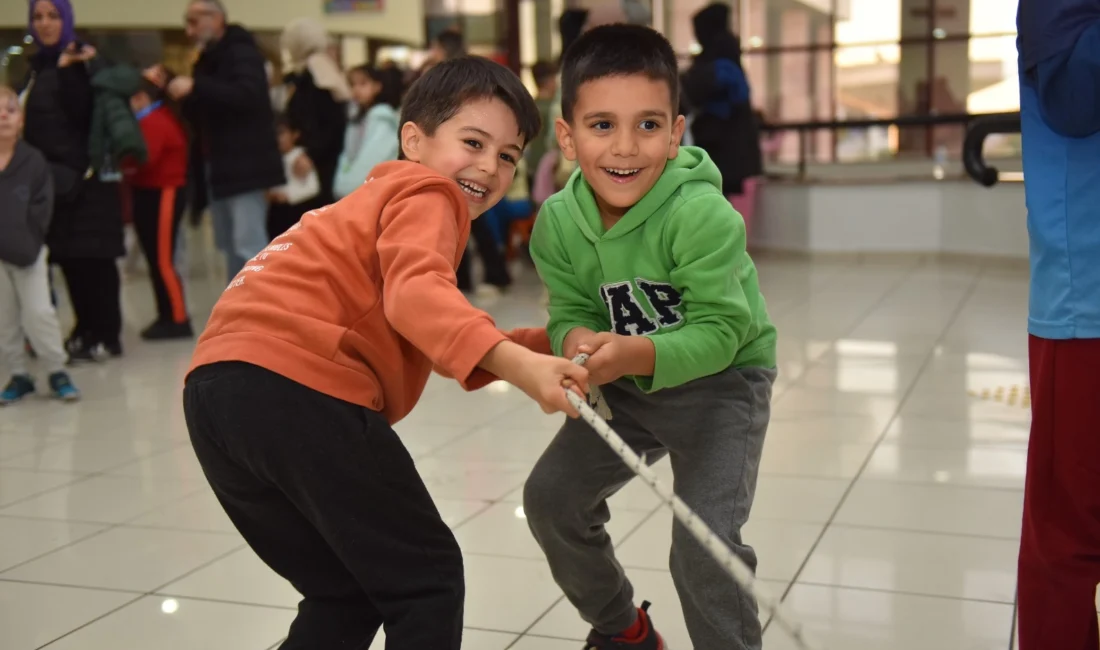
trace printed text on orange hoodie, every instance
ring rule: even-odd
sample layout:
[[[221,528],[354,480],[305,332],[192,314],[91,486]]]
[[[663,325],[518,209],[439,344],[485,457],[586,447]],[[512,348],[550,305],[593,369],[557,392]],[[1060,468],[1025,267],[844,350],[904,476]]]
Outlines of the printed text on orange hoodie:
[[[506,334],[499,331],[489,315],[471,305],[456,287],[455,271],[465,249],[471,227],[466,203],[456,183],[415,162],[395,161],[377,165],[364,185],[334,205],[306,214],[297,226],[278,238],[244,267],[218,301],[195,350],[191,368],[222,361],[240,361],[257,365],[326,394],[382,413],[392,425],[409,413],[419,398],[433,367],[472,390],[497,379],[476,366],[489,351],[506,337],[539,352],[551,353],[545,329],[519,329]]]

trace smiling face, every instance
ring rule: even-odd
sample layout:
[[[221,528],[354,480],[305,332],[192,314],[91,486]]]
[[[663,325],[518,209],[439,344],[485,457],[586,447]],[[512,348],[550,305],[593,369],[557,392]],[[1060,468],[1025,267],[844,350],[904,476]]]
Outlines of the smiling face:
[[[517,163],[522,156],[524,141],[515,115],[505,103],[495,97],[472,100],[463,105],[454,116],[440,124],[433,134],[429,135],[414,122],[404,122],[401,131],[402,149],[407,160],[420,163],[457,182],[462,190],[468,204],[471,219],[475,219],[499,201],[512,183]]]
[[[63,30],[63,22],[60,14],[55,5],[47,0],[39,0],[35,3],[32,18],[32,27],[39,41],[46,47],[52,47],[60,42]]]
[[[23,125],[23,113],[20,106],[18,96],[11,89],[3,88],[0,92],[0,142],[6,143],[13,142],[18,138]]]
[[[565,157],[578,163],[586,180],[592,187],[605,222],[616,222],[655,185],[663,172],[667,161],[676,157],[685,126],[684,117],[676,114],[667,81],[654,80],[643,74],[602,77],[579,85],[571,120],[559,119],[555,125],[558,140]]]

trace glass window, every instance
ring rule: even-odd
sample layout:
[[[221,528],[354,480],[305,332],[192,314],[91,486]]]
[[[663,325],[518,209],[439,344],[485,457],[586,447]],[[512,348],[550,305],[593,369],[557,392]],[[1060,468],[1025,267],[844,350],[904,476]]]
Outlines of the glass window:
[[[838,17],[835,30],[835,37],[838,45],[873,43],[894,44],[901,38],[901,0],[849,0],[847,13]]]

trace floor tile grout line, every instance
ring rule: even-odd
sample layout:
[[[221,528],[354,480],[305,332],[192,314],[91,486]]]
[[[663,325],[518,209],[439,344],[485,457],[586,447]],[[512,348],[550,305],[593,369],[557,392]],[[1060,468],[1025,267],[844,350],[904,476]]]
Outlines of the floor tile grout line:
[[[524,405],[519,404],[497,415],[482,423],[476,424],[464,429],[459,429],[460,433],[444,442],[434,446],[418,456],[418,459],[433,457],[438,451],[467,438],[471,436],[481,429],[491,425],[492,423],[517,410]],[[447,425],[426,425],[424,426],[449,426]],[[399,439],[402,435],[398,433]]]
[[[10,515],[2,512],[12,507],[33,499],[98,478],[142,479],[142,477],[109,474],[103,471],[80,475],[73,481],[22,497],[0,506],[0,517],[14,516],[16,517],[35,518],[22,515]],[[187,479],[178,479],[164,480],[159,479],[150,482],[174,483],[184,485],[189,488],[193,487],[200,482]],[[202,486],[194,488],[193,492],[188,492],[183,498],[192,496],[206,487],[205,481]],[[102,522],[84,522],[80,520],[70,520],[79,523],[104,523]],[[50,474],[59,472],[37,472]],[[138,516],[144,516],[147,511]],[[36,470],[22,470],[34,472]]]
[[[43,496],[65,488],[71,487],[77,484],[82,483],[102,475],[101,473],[95,473],[81,475],[72,481],[28,495],[26,495],[8,503],[3,504],[0,508],[0,512],[14,506],[30,500],[34,498]]]
[[[453,533],[457,531],[464,526],[477,519],[495,506],[499,502],[491,501],[484,501],[482,506],[475,512],[462,519],[453,526],[450,527]]]
[[[37,447],[33,449],[8,456],[0,457],[0,469],[17,469],[4,466],[4,464],[11,461],[33,453],[44,452],[55,446],[60,446],[60,444],[71,443],[73,439],[61,438],[41,440],[36,434],[25,434],[30,437],[34,438],[37,443],[45,444],[41,447]],[[0,439],[4,438],[6,434],[0,434]],[[56,442],[50,442],[50,440],[56,440]]]
[[[901,479],[874,477],[866,480],[885,484],[928,487],[948,489],[956,489],[976,491],[1009,492],[1023,492],[1023,486],[1017,487],[986,485],[976,485],[953,482],[943,483],[930,480],[908,479]],[[849,481],[849,478],[822,475],[767,472],[761,471],[759,475],[774,478],[800,478],[818,480],[838,480]],[[872,451],[876,451],[882,446],[876,446],[871,443],[859,444],[859,446],[873,447]]]
[[[819,545],[836,518],[876,451],[887,434],[894,421],[898,418],[906,400],[913,389],[912,385],[902,396],[893,414],[886,422],[881,433],[834,508],[830,517],[811,546],[787,588],[781,596],[782,601],[786,600]],[[924,373],[935,354],[935,349],[955,322],[973,295],[984,272],[984,265],[975,273],[967,290],[961,298],[952,315],[944,325],[940,335],[927,352],[917,374],[918,378]]]
[[[147,530],[178,533],[190,533],[225,536],[239,536],[239,532],[235,530],[231,531],[211,529],[187,528],[180,526],[157,525],[126,523],[120,523],[116,527],[132,530]]]
[[[490,558],[500,558],[533,562],[537,562],[542,564],[546,563],[546,557],[532,557],[526,556],[487,552],[463,550],[463,555]],[[614,549],[620,549],[622,545],[634,535],[660,511],[660,506],[656,506],[653,510],[647,514],[636,524],[621,537],[614,545]],[[655,569],[644,567],[627,567],[623,567],[633,570],[664,572],[668,573],[668,569]]]
[[[0,580],[5,580],[4,576],[10,572],[57,552],[62,551],[76,545],[103,535],[115,529],[119,524],[107,525],[107,526],[101,530],[97,531],[56,548],[44,552],[5,568],[0,569]]]
[[[121,528],[145,528],[125,526],[126,524],[147,515],[160,508],[175,504],[201,492],[205,488],[199,488],[176,499],[173,499],[144,511],[140,514],[123,522],[106,523],[102,522],[88,522],[46,519],[29,517],[21,517],[25,519],[32,519],[40,521],[52,521],[62,523],[80,523],[88,525],[100,525],[106,527],[101,530],[35,556],[4,569],[0,570],[0,579],[4,574],[55,553],[62,551],[78,544]],[[189,532],[199,532],[197,531],[185,531]]]
[[[1001,537],[969,533],[964,533],[906,528],[897,528],[864,524],[856,524],[844,522],[803,522],[795,521],[794,523],[799,523],[815,525],[827,523],[831,527],[856,530],[866,530],[880,532],[890,532],[902,534],[911,534],[959,538],[986,541],[1018,542],[1019,537]],[[785,520],[773,520],[763,519],[770,521],[787,521]]]
[[[0,583],[4,583],[39,586],[63,588],[68,589],[76,589],[90,591],[146,596],[145,591],[134,589],[127,589],[84,585],[65,583],[45,582],[38,580],[31,580],[0,577]]]
[[[249,547],[247,543],[242,539],[240,543],[229,550],[195,567],[159,586],[153,589],[146,591],[145,596],[155,596],[158,592],[203,570],[222,560],[223,560]]]
[[[187,443],[181,443],[176,440],[173,445],[157,449],[147,454],[136,457],[115,465],[109,465],[101,469],[88,472],[69,470],[53,470],[38,468],[15,467],[5,464],[11,461],[37,452],[32,451],[5,459],[0,461],[0,470],[22,470],[40,473],[55,474],[72,473],[91,476],[105,475],[130,465],[142,462],[159,455],[177,450]],[[77,444],[77,439],[70,440],[67,444]],[[103,440],[110,440],[110,437]]]
[[[244,606],[283,611],[292,611],[296,612],[298,609],[297,603],[293,605],[275,605],[248,601],[236,600],[204,596],[186,595],[171,592],[170,590],[159,590],[153,593],[143,594],[143,597],[150,597],[176,599],[209,603]]]
[[[156,590],[143,593],[119,606],[95,618],[38,647],[37,650],[41,650],[106,618],[124,609],[145,598],[156,595]],[[161,588],[183,579],[197,571],[207,567],[214,562],[218,561],[239,550],[246,545],[242,545],[229,552],[218,557],[162,586]],[[127,593],[137,593],[135,592],[124,592]]]
[[[506,647],[506,650],[510,650],[526,636],[528,636],[529,632],[544,619],[559,605],[568,598],[563,594],[557,597],[548,608],[533,621],[510,645]]]
[[[794,585],[822,588],[882,594],[888,594],[929,599],[934,600],[995,605],[1009,607],[1013,606],[1013,602],[1008,600],[999,600],[987,598],[977,598],[962,596],[954,596],[907,590],[899,590],[858,585],[836,584],[814,581],[806,582],[797,580]]]
[[[74,634],[85,628],[90,626],[130,606],[144,598],[144,595],[136,595],[136,597],[92,619],[38,647],[36,650],[42,650],[60,641],[65,638]]]
[[[1013,606],[1013,611],[1009,633],[1009,643],[1008,650],[1015,650],[1016,640],[1016,629],[1018,624],[1019,608],[1019,587],[1017,581],[1017,589],[1015,590]]]

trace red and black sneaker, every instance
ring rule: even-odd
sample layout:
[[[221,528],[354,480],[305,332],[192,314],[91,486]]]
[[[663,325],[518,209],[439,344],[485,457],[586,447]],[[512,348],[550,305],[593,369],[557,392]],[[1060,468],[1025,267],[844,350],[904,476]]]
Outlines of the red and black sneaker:
[[[589,635],[583,650],[668,650],[663,639],[654,628],[651,619],[648,614],[649,602],[644,601],[638,611],[640,627],[636,635],[631,638],[620,636],[610,637],[601,634],[593,630]]]

